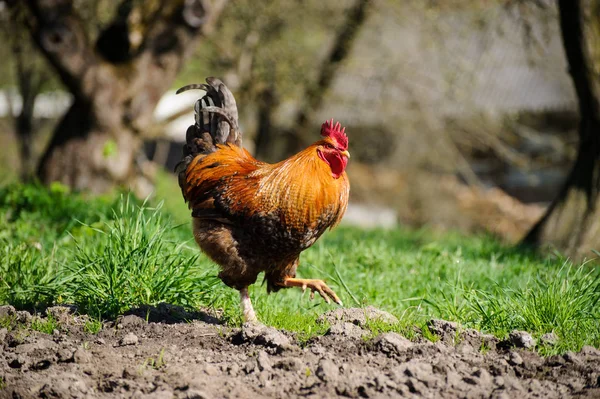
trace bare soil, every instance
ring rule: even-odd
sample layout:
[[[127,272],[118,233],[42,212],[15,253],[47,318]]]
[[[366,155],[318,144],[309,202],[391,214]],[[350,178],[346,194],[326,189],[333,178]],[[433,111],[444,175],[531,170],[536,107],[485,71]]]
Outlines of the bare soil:
[[[0,398],[250,398],[326,397],[376,398],[399,397],[454,398],[562,398],[569,397],[600,398],[600,350],[585,346],[581,352],[543,358],[527,347],[535,344],[526,333],[515,332],[506,342],[473,330],[460,331],[455,324],[439,320],[430,322],[430,329],[442,339],[435,343],[420,338],[412,342],[395,333],[384,333],[374,338],[363,328],[366,317],[386,319],[392,316],[373,309],[339,309],[323,316],[331,325],[329,333],[301,344],[293,334],[260,325],[246,325],[241,328],[230,328],[220,324],[218,319],[202,312],[190,314],[179,308],[165,305],[156,308],[138,309],[105,326],[97,335],[84,332],[86,316],[76,316],[69,308],[51,308],[47,310],[60,324],[51,335],[30,329],[32,316],[5,306],[0,308],[0,315],[12,315],[22,327],[0,330]]]

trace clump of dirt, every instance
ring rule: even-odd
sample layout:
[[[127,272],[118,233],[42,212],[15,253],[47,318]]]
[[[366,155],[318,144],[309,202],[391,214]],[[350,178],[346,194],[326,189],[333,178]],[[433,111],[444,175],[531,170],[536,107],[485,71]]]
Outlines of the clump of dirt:
[[[398,319],[390,313],[380,310],[372,306],[368,306],[364,308],[339,308],[325,313],[318,318],[317,321],[322,322],[328,321],[331,325],[340,322],[349,322],[361,327],[366,327],[369,322],[381,322],[391,324],[398,323]]]
[[[560,398],[569,397],[600,397],[600,350],[585,346],[581,352],[543,358],[523,347],[518,348],[509,342],[498,342],[489,350],[481,351],[481,343],[492,339],[474,330],[459,331],[455,324],[433,320],[429,328],[442,338],[436,344],[423,340],[414,342],[394,333],[385,333],[371,339],[361,325],[348,319],[338,319],[328,334],[316,337],[301,346],[292,334],[269,327],[249,324],[237,329],[214,323],[218,320],[201,313],[187,314],[181,309],[166,306],[153,309],[157,321],[149,321],[134,312],[104,326],[97,335],[84,332],[84,322],[69,309],[53,309],[50,313],[59,326],[51,335],[34,331],[24,323],[10,329],[0,330],[0,398],[63,397],[111,398],[118,397],[150,398],[329,397],[387,397],[410,396],[437,397],[488,397],[495,398],[528,397]],[[172,315],[186,315],[188,321],[176,322]],[[365,313],[364,309],[345,309],[352,314]],[[515,342],[529,342],[525,336],[514,337]],[[0,314],[11,311],[0,307]]]

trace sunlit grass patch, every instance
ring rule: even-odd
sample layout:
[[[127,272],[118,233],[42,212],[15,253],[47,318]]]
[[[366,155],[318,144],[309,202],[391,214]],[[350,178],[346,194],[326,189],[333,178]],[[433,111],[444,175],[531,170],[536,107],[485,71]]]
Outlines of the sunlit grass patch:
[[[464,327],[476,328],[503,338],[514,329],[530,331],[536,339],[552,331],[559,339],[555,345],[537,347],[544,354],[559,353],[589,345],[600,347],[600,272],[597,261],[577,266],[557,256],[542,257],[520,249],[504,246],[492,237],[484,235],[474,236],[399,228],[391,230],[365,230],[339,226],[302,254],[298,277],[325,279],[348,307],[374,306],[394,314],[400,321],[393,326],[372,321],[366,325],[373,335],[391,330],[413,339],[418,335],[434,341],[426,326],[431,317],[459,322]],[[218,268],[199,251],[192,237],[190,222],[183,220],[187,211],[174,188],[156,196],[172,196],[166,210],[158,200],[140,202],[125,194],[113,198],[87,199],[56,188],[48,193],[42,187],[14,185],[0,191],[0,238],[2,242],[0,265],[0,304],[10,303],[19,308],[38,309],[50,304],[71,303],[97,321],[85,327],[87,332],[96,333],[102,326],[102,318],[113,318],[131,308],[164,302],[192,309],[203,307],[222,309],[222,319],[232,327],[242,323],[238,292],[227,287],[217,278]],[[330,326],[316,321],[319,315],[338,306],[328,305],[318,296],[312,301],[298,289],[289,289],[268,295],[260,277],[249,290],[259,319],[266,324],[296,332],[300,342],[325,333]],[[179,209],[176,223],[169,210],[174,205]]]

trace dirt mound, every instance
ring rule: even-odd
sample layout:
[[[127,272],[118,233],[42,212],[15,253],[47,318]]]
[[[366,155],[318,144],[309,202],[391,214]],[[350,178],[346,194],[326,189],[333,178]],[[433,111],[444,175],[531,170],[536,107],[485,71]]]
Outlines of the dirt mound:
[[[391,324],[398,323],[398,319],[390,313],[380,310],[372,306],[368,306],[364,308],[340,308],[326,312],[318,318],[319,323],[327,321],[331,324],[335,324],[341,322],[348,322],[356,325],[360,327],[366,327],[369,322],[381,322]]]
[[[473,330],[454,332],[455,324],[433,320],[429,329],[442,331],[440,342],[432,343],[422,339],[412,342],[395,333],[386,333],[372,339],[365,339],[367,332],[352,322],[339,320],[338,326],[350,325],[348,335],[339,327],[300,346],[292,334],[261,325],[244,325],[242,329],[208,323],[200,317],[189,322],[151,322],[132,314],[106,325],[98,335],[85,334],[82,320],[60,314],[61,322],[51,336],[23,327],[0,331],[0,398],[63,397],[205,398],[278,397],[392,397],[405,396],[442,397],[490,397],[495,398],[528,397],[560,398],[569,397],[600,397],[600,350],[586,346],[581,352],[543,358],[526,349],[495,341]],[[481,350],[481,342],[495,342],[492,349]],[[511,338],[518,342],[528,342],[525,336]]]

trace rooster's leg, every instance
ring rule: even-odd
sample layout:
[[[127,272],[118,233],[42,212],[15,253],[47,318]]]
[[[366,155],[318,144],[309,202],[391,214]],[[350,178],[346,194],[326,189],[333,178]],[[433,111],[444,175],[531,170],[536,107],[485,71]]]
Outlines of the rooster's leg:
[[[335,293],[334,291],[329,288],[323,280],[313,279],[308,279],[286,278],[284,281],[284,287],[300,287],[304,292],[308,287],[311,291],[311,299],[313,299],[315,291],[319,293],[322,298],[328,303],[330,303],[330,297],[336,304],[343,305],[341,301]]]
[[[248,287],[240,289],[240,294],[241,306],[245,322],[258,322],[256,315],[251,302],[248,291]]]

